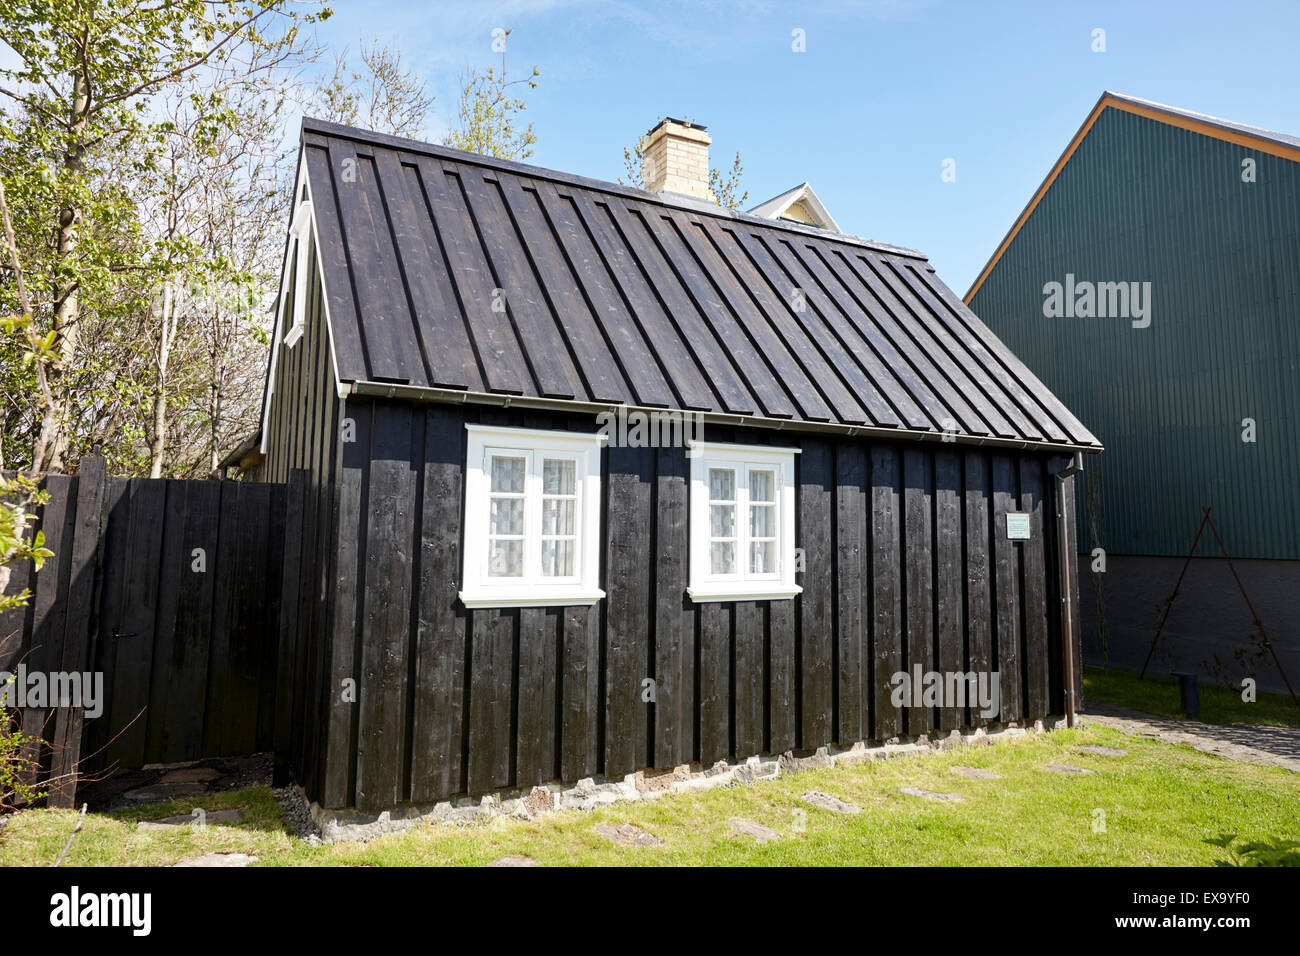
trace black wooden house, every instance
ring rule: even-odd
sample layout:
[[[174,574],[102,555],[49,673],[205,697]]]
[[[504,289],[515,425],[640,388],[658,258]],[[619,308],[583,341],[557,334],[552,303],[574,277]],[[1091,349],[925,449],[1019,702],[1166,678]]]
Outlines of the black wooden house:
[[[322,807],[373,809],[583,777],[956,730],[985,721],[1022,724],[1066,711],[1069,674],[1078,685],[1072,471],[1099,443],[936,276],[921,253],[791,222],[732,213],[712,202],[697,176],[704,129],[668,120],[653,131],[646,191],[307,119],[260,440],[266,481],[308,481],[312,494],[292,572],[310,581],[293,627],[292,771]],[[896,706],[891,680],[918,667],[924,672],[998,672],[1001,712],[987,719],[973,706]]]

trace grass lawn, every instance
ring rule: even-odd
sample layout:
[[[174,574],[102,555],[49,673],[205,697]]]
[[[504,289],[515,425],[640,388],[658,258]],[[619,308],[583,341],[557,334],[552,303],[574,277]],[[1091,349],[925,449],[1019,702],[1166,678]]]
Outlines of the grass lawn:
[[[767,782],[692,795],[676,794],[592,812],[564,811],[529,820],[500,820],[467,827],[425,825],[371,842],[312,847],[284,832],[275,798],[265,786],[198,799],[207,810],[242,805],[246,820],[231,825],[139,831],[135,821],[188,811],[197,804],[183,801],[108,814],[89,815],[69,854],[67,865],[166,865],[211,851],[238,851],[258,856],[261,865],[481,865],[507,854],[525,854],[546,865],[1209,865],[1226,854],[1202,841],[1226,832],[1266,841],[1300,837],[1295,809],[1300,799],[1300,775],[1276,768],[1242,764],[1101,727],[1087,727],[936,754],[806,772]],[[32,810],[12,817],[0,840],[0,866],[45,865],[56,858],[76,820],[74,810]],[[592,831],[597,824],[631,822],[664,839],[662,847],[619,847]],[[800,799],[807,790],[820,790],[861,806],[863,813],[847,816],[809,806]],[[727,822],[740,817],[778,830],[783,839],[763,844],[734,832]],[[900,794],[902,785],[964,795],[964,803],[937,802]],[[970,780],[950,771],[954,765],[985,767],[1002,775],[1000,780]],[[1128,749],[1125,758],[1096,755],[1075,749],[1079,744],[1098,744]],[[1042,769],[1049,763],[1067,763],[1096,773],[1062,775]],[[1105,832],[1093,832],[1097,809],[1105,812]]]
[[[1105,671],[1099,668],[1087,667],[1084,674],[1084,699],[1103,701],[1133,708],[1150,714],[1177,717],[1181,716],[1178,680],[1168,675],[1149,674],[1141,680],[1137,672],[1115,669]],[[1199,683],[1200,721],[1218,724],[1265,724],[1300,727],[1300,709],[1288,695],[1260,693],[1256,701],[1249,703],[1242,700],[1240,692],[1208,683],[1203,680]]]

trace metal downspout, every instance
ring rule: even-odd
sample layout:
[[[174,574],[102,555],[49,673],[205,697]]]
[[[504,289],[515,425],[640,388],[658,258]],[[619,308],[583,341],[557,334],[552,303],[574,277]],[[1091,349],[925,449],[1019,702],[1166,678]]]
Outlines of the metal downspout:
[[[1062,658],[1064,682],[1064,697],[1067,727],[1074,728],[1076,721],[1075,681],[1072,636],[1076,611],[1072,603],[1071,568],[1075,549],[1069,539],[1069,523],[1067,511],[1066,480],[1083,471],[1082,453],[1076,452],[1069,466],[1055,474],[1056,483],[1057,511],[1059,584],[1061,599]]]

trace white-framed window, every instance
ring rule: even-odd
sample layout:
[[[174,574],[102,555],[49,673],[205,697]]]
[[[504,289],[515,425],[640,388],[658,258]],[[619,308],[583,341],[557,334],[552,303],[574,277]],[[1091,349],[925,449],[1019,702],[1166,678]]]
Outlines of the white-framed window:
[[[601,435],[468,424],[465,490],[465,528],[462,602],[468,607],[496,607],[590,605],[605,596],[599,587]]]
[[[302,336],[305,328],[307,285],[312,244],[312,231],[311,226],[312,212],[310,199],[297,203],[290,229],[294,277],[291,325],[285,335],[284,342],[287,348],[292,348]]]
[[[789,599],[802,590],[795,582],[794,499],[794,458],[799,449],[717,443],[691,442],[690,447],[690,584],[687,591],[693,601]]]

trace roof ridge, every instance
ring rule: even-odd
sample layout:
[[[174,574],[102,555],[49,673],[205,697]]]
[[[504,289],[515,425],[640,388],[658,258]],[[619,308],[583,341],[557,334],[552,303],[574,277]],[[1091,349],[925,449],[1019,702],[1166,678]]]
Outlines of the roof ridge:
[[[880,252],[929,262],[929,256],[917,249],[859,236],[827,230],[801,223],[767,219],[687,197],[651,193],[642,189],[513,160],[507,160],[455,148],[303,116],[301,126],[303,135],[313,133],[422,154],[594,190],[722,219],[751,223],[817,237],[829,241],[864,247]]]
[[[1196,120],[1255,137],[1294,146],[1300,146],[1300,136],[1276,130],[1244,123],[1218,116],[1112,90],[1104,90],[1103,96],[1137,105],[1141,105],[1174,115]]]

